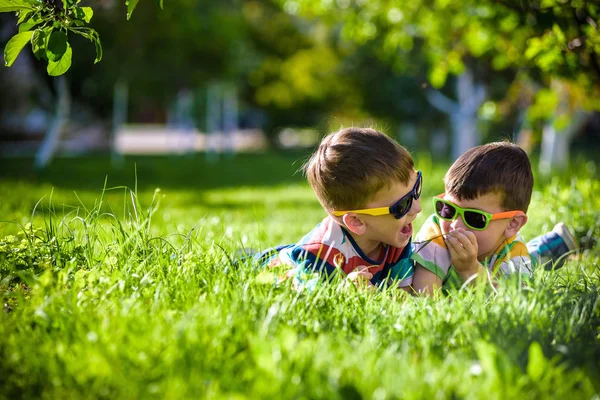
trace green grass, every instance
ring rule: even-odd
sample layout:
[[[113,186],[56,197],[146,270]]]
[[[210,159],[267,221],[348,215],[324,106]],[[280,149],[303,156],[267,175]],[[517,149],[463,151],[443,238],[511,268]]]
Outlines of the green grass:
[[[38,174],[31,170],[31,160],[0,160],[0,238],[0,290],[4,311],[0,311],[0,398],[345,398],[402,399],[431,398],[597,398],[600,388],[600,250],[593,249],[571,258],[563,269],[553,272],[538,271],[530,288],[505,283],[491,296],[477,290],[457,292],[450,298],[421,299],[393,291],[366,293],[335,284],[321,286],[313,293],[297,293],[285,285],[274,286],[274,276],[246,263],[230,264],[239,247],[261,248],[296,241],[325,216],[300,173],[295,174],[307,154],[242,156],[208,165],[200,158],[126,158],[123,168],[112,168],[106,158],[57,160],[48,170]],[[600,183],[591,163],[560,176],[537,180],[524,237],[531,238],[562,220],[577,231],[599,235]],[[442,191],[445,165],[434,165],[423,155],[416,160],[424,175],[423,211],[417,227],[431,211],[430,197]]]

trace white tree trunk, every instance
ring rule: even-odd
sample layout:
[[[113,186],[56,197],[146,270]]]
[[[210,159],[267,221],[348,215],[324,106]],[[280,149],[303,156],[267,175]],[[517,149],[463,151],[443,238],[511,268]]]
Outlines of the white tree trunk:
[[[66,78],[62,75],[55,79],[57,87],[57,101],[56,114],[54,119],[48,128],[41,145],[35,157],[34,165],[36,169],[44,169],[51,160],[58,148],[59,143],[65,127],[69,119],[71,104],[71,100]]]
[[[551,88],[559,97],[559,102],[556,110],[554,110],[553,117],[544,124],[543,132],[539,168],[542,173],[547,174],[553,169],[558,169],[562,170],[567,167],[569,159],[569,150],[572,140],[577,133],[590,116],[590,114],[579,109],[571,106],[569,86],[560,80],[554,79],[551,83]],[[562,115],[570,115],[571,117],[570,124],[564,129],[557,131],[554,123],[556,118]]]
[[[554,169],[563,170],[568,166],[570,145],[576,134],[587,120],[590,114],[582,111],[578,111],[573,115],[571,123],[568,127],[560,131],[557,131],[552,120],[546,122],[543,128],[543,132],[539,165],[540,172],[547,174]]]
[[[457,100],[454,101],[448,98],[438,91],[428,91],[428,100],[433,106],[449,115],[452,128],[452,133],[451,154],[453,161],[468,149],[479,144],[479,135],[477,131],[478,111],[480,106],[484,101],[486,97],[485,85],[476,83],[472,73],[468,67],[459,77],[458,75],[456,88]]]
[[[451,117],[452,122],[453,134],[451,153],[453,160],[457,159],[462,154],[469,149],[479,144],[479,136],[477,130],[477,117],[476,113],[472,114],[466,114],[459,111],[458,113]]]

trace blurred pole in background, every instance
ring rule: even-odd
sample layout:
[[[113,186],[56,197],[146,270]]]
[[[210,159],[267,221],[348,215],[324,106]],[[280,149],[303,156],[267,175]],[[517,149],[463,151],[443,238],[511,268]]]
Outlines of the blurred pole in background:
[[[219,159],[220,153],[224,153],[230,156],[234,155],[236,146],[235,139],[235,135],[238,130],[238,91],[235,83],[219,83],[210,83],[207,88],[206,101],[206,132],[207,136],[206,145],[206,157],[209,162],[214,162]]]
[[[168,113],[167,125],[169,133],[169,152],[173,151],[178,154],[192,154],[195,150],[195,141],[196,137],[195,130],[195,124],[193,116],[193,112],[195,101],[195,97],[193,91],[188,88],[183,88],[178,91],[174,107]]]
[[[206,159],[210,162],[216,162],[219,158],[220,144],[218,143],[219,139],[219,135],[221,107],[221,101],[222,95],[220,85],[212,83],[207,86],[206,121],[206,133],[207,137],[206,144]]]
[[[237,90],[237,86],[233,83],[225,85],[223,100],[223,143],[225,153],[231,158],[235,153],[234,133],[238,130],[238,113]]]
[[[114,89],[113,102],[113,113],[111,139],[111,162],[114,167],[121,167],[123,164],[123,155],[117,150],[116,145],[117,135],[122,126],[127,122],[128,88],[128,82],[121,78],[115,83]]]
[[[56,106],[56,113],[54,118],[46,133],[42,142],[35,156],[34,167],[39,170],[44,169],[49,163],[57,149],[65,127],[69,119],[71,104],[71,99],[67,83],[66,77],[62,75],[55,79],[57,97]]]

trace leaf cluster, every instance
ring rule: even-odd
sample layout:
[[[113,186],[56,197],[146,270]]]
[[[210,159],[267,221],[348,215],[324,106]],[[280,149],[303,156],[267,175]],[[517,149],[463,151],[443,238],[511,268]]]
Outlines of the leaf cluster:
[[[419,0],[403,3],[380,1],[348,1],[337,7],[330,3],[308,0],[301,1],[281,0],[283,8],[303,16],[327,17],[340,27],[343,37],[353,43],[361,44],[377,42],[381,49],[382,58],[393,66],[414,64],[415,56],[423,57],[428,63],[428,80],[434,88],[443,88],[451,75],[459,75],[468,67],[472,69],[476,64],[485,68],[484,76],[497,76],[500,71],[521,71],[539,86],[548,87],[553,80],[566,81],[586,94],[580,103],[587,109],[598,109],[598,104],[589,98],[596,98],[600,80],[600,6],[599,2],[576,0],[491,0],[481,1],[465,0],[457,1],[439,0],[432,2]]]
[[[102,58],[103,51],[98,33],[86,25],[90,23],[94,13],[92,7],[79,7],[80,0],[0,0],[0,12],[16,12],[18,19],[19,32],[10,39],[5,48],[4,52],[5,66],[10,67],[24,47],[30,42],[35,58],[47,60],[47,73],[51,76],[59,76],[68,71],[72,63],[72,48],[69,42],[69,33],[79,35],[94,43],[96,51],[95,63],[99,62]]]

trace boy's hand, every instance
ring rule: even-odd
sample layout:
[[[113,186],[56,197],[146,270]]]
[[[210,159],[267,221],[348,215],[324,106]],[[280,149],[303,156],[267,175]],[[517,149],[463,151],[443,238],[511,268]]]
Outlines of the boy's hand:
[[[457,229],[448,233],[445,238],[454,268],[461,278],[465,280],[478,273],[482,267],[477,259],[478,251],[478,244],[475,236],[473,232],[462,229]]]
[[[373,278],[373,274],[369,272],[367,266],[359,266],[352,272],[347,275],[347,280],[353,283],[357,288],[361,288],[365,287],[370,290],[374,290],[377,288],[369,281]]]

